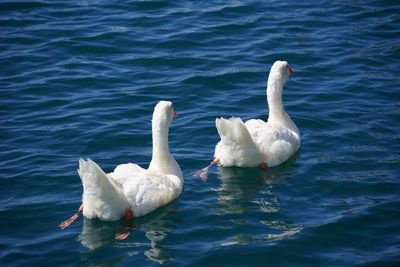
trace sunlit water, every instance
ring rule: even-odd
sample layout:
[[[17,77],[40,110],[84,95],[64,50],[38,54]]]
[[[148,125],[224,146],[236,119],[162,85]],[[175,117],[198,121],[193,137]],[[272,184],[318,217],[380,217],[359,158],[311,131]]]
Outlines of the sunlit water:
[[[174,3],[167,1],[1,1],[0,6],[0,121],[0,266],[151,266],[162,264],[169,266],[390,266],[400,265],[400,139],[399,130],[400,108],[400,5],[395,1],[325,1],[305,3],[301,1],[226,1]],[[179,115],[173,123],[170,132],[170,148],[184,172],[185,184],[181,197],[172,203],[142,218],[135,219],[135,228],[125,241],[114,241],[114,235],[124,221],[110,222],[82,219],[66,230],[58,230],[57,225],[76,211],[81,201],[82,187],[76,171],[79,157],[90,157],[109,172],[119,163],[134,162],[146,167],[151,157],[151,116],[154,105],[161,99],[172,100]],[[265,85],[270,66],[277,59],[287,60],[297,71],[284,88],[285,107],[302,133],[302,149],[285,164],[268,170],[229,168],[212,168],[207,182],[192,176],[193,172],[207,165],[212,158],[218,136],[213,122],[217,116],[267,119]]]

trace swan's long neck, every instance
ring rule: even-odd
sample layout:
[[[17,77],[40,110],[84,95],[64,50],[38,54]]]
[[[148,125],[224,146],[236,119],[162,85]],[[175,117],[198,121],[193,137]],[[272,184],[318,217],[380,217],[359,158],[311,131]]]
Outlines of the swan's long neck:
[[[171,156],[170,151],[169,153],[168,139],[169,127],[164,125],[163,125],[157,121],[153,120],[152,123],[152,140],[153,144],[152,157],[152,161],[156,159],[162,158],[167,156]]]
[[[149,170],[166,174],[172,174],[182,178],[182,174],[179,166],[173,157],[169,150],[168,139],[169,125],[166,123],[153,118],[152,123],[152,140],[153,144],[152,155],[152,159],[149,166]]]
[[[268,102],[269,114],[268,122],[275,123],[279,123],[293,131],[299,134],[299,130],[295,124],[291,119],[285,110],[283,104],[282,98],[283,86],[285,81],[277,75],[269,76],[267,87],[267,98]]]

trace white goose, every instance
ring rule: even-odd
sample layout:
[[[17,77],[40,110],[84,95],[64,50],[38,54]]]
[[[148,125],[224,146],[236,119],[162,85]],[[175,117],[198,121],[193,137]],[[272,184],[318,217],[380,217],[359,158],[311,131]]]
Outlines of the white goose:
[[[244,167],[254,167],[258,166],[262,168],[272,167],[281,164],[292,156],[300,148],[300,133],[297,127],[286,112],[282,102],[282,93],[284,84],[294,72],[290,65],[285,61],[276,61],[271,68],[268,80],[267,89],[267,96],[269,111],[269,117],[267,122],[257,119],[248,120],[245,124],[240,118],[232,118],[228,119],[220,118],[216,118],[216,128],[221,139],[217,144],[215,148],[214,161],[207,167],[197,172],[196,175],[207,180],[207,170],[214,164],[219,164],[225,167],[231,166]]]
[[[89,159],[86,161],[80,158],[78,172],[83,184],[83,191],[82,204],[77,213],[67,220],[58,225],[62,229],[67,227],[78,218],[81,213],[87,218],[98,218],[102,220],[117,220],[124,217],[128,220],[145,215],[166,204],[174,200],[181,194],[183,186],[183,178],[181,170],[179,166],[172,155],[169,151],[168,142],[168,135],[170,123],[176,114],[172,103],[167,101],[160,101],[154,108],[152,123],[152,130],[153,150],[152,159],[147,170],[135,164],[130,163],[118,165],[113,172],[107,174],[93,161]],[[121,233],[116,236],[117,239],[121,239],[126,238],[129,233]]]

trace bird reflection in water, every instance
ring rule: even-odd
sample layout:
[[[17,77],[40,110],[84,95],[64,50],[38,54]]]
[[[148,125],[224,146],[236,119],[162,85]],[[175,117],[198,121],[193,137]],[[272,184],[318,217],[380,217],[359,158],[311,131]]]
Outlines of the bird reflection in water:
[[[160,264],[165,263],[170,259],[169,250],[163,245],[163,241],[176,226],[180,220],[171,209],[170,204],[142,218],[135,218],[131,235],[123,241],[119,241],[115,240],[115,235],[125,223],[121,221],[111,222],[106,222],[94,219],[95,220],[84,219],[82,231],[78,238],[82,245],[90,250],[95,250],[102,247],[109,246],[119,247],[132,250],[125,255],[127,257],[143,253],[147,258]],[[117,262],[124,260],[125,257],[118,257]],[[144,240],[142,232],[146,237]]]
[[[246,211],[248,207],[247,207],[242,203],[252,199],[254,195],[260,192],[268,198],[272,193],[268,188],[273,182],[274,173],[269,170],[262,170],[255,168],[240,168],[232,167],[228,168],[218,167],[217,174],[220,181],[220,187],[216,190],[218,194],[218,198],[219,214],[242,213]]]
[[[226,237],[222,245],[247,244],[257,242],[266,242],[270,243],[278,240],[287,238],[296,234],[301,230],[301,227],[293,222],[288,215],[281,211],[281,201],[278,196],[274,191],[277,184],[281,183],[286,179],[290,177],[290,164],[285,164],[284,166],[263,170],[255,168],[228,168],[218,167],[217,174],[220,181],[219,187],[215,190],[217,194],[218,203],[216,212],[218,216],[226,217],[222,220],[226,223],[220,229],[240,229],[240,233],[234,230],[234,236],[230,231],[230,235]],[[257,215],[247,216],[242,216],[250,213],[254,213]],[[246,219],[257,217],[256,221]],[[225,222],[230,221],[229,225]]]

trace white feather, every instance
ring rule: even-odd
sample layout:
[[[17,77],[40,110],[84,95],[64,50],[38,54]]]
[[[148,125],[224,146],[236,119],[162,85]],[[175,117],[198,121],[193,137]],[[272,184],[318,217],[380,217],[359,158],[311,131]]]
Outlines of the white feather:
[[[216,120],[216,127],[221,138],[221,141],[217,144],[214,157],[220,159],[220,164],[224,166],[238,166],[249,167],[256,162],[260,161],[260,155],[246,127],[240,118],[232,118],[228,119],[220,118]]]
[[[183,177],[179,166],[169,151],[168,144],[168,132],[169,126],[172,120],[174,111],[171,102],[161,101],[156,105],[153,115],[152,125],[153,139],[153,156],[148,170],[146,170],[135,164],[130,163],[118,165],[113,172],[107,174],[92,160],[80,160],[78,172],[81,178],[83,186],[83,215],[88,218],[98,218],[104,220],[116,220],[122,217],[127,208],[132,208],[135,217],[142,216],[151,212],[159,207],[168,203],[175,199],[181,194],[183,185]]]
[[[278,165],[290,158],[300,148],[300,134],[298,128],[285,111],[282,102],[282,94],[283,86],[292,71],[293,71],[287,63],[283,61],[277,61],[272,66],[268,80],[267,96],[269,109],[269,117],[267,122],[257,119],[250,120],[245,123],[239,118],[222,119],[222,118],[216,119],[216,127],[221,139],[217,144],[215,150],[215,158],[217,158],[222,166],[255,167],[265,162],[270,167]]]

